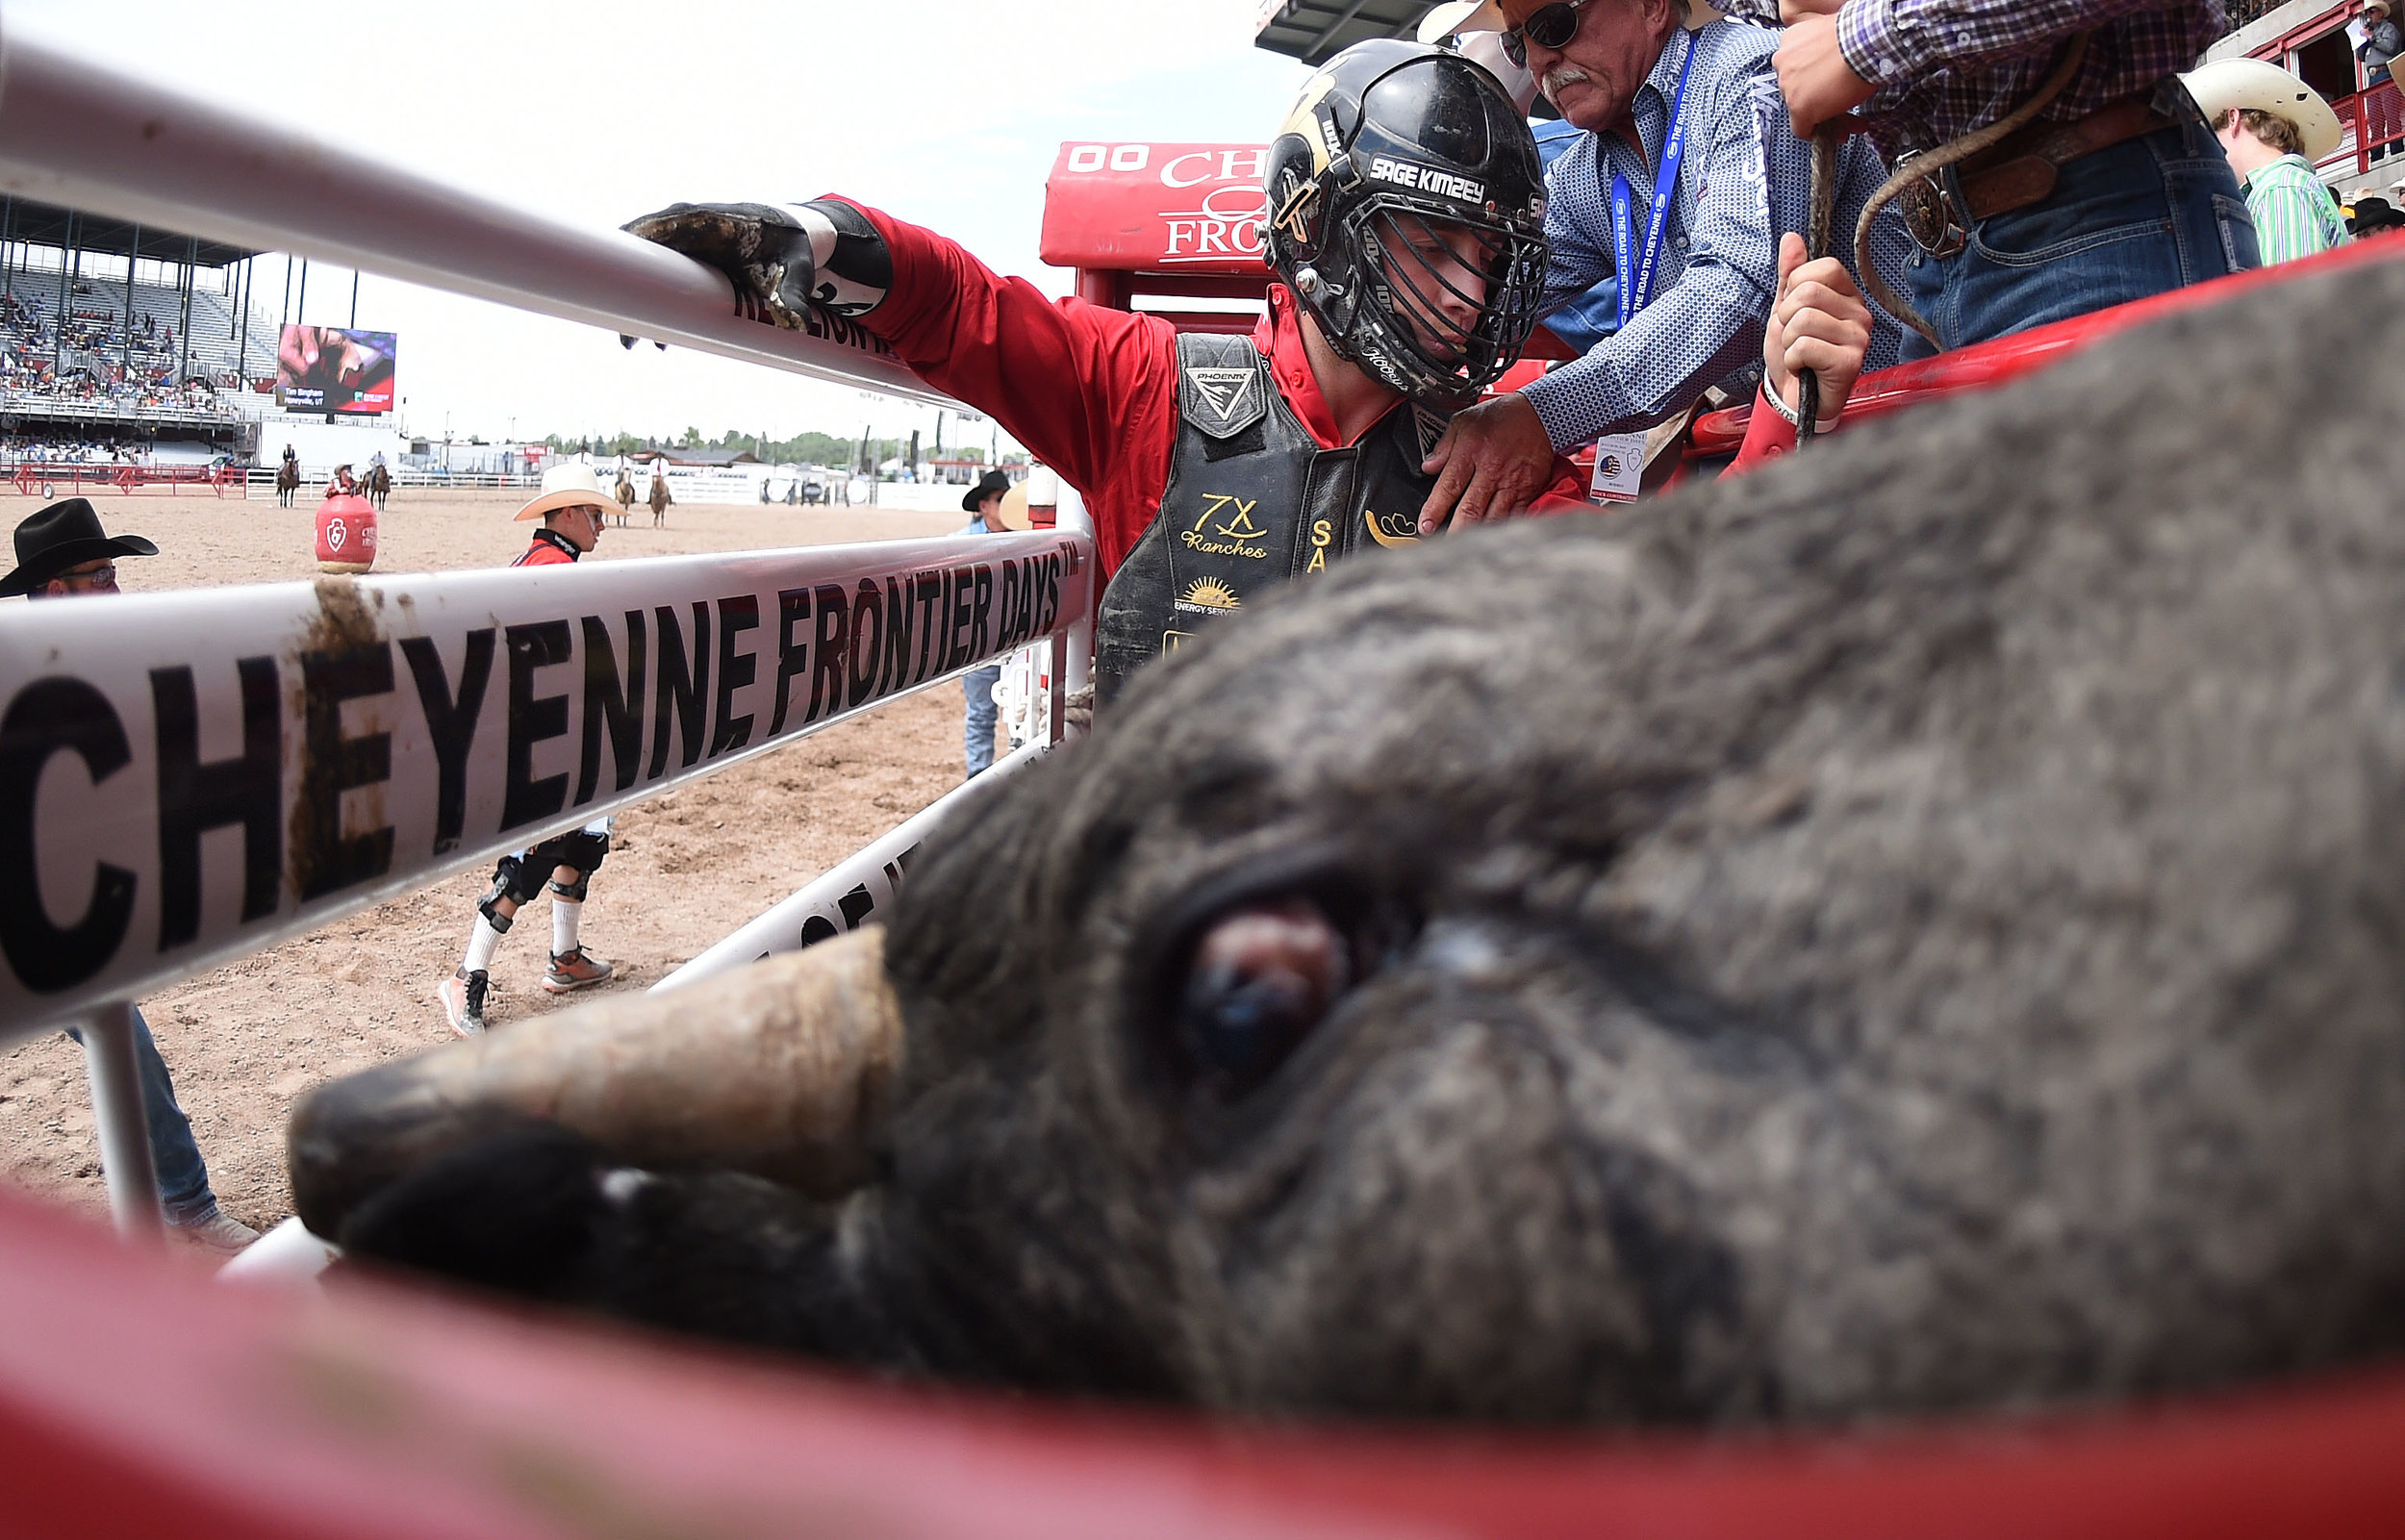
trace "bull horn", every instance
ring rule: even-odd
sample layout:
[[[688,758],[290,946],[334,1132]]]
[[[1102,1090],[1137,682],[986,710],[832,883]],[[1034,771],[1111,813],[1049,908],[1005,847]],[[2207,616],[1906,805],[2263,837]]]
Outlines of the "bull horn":
[[[866,1179],[868,1140],[881,1117],[903,1047],[899,1004],[883,969],[881,928],[869,928],[671,993],[608,1000],[532,1021],[343,1078],[311,1092],[294,1109],[288,1129],[288,1156],[296,1212],[313,1232],[331,1238],[353,1208],[386,1184],[448,1150],[528,1119],[548,1120],[582,1133],[629,1165],[667,1168],[707,1166],[751,1172],[821,1196],[838,1195]]]

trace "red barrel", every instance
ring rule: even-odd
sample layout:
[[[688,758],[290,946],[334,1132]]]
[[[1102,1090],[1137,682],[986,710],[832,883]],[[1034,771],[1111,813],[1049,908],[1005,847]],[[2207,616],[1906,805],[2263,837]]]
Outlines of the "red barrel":
[[[321,572],[362,574],[372,569],[377,548],[377,512],[363,496],[339,494],[327,496],[316,514],[316,557]]]

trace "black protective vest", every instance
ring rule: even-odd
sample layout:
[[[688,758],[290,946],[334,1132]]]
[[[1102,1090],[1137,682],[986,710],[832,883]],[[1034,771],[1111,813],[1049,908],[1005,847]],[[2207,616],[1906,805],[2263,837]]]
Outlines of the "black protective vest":
[[[1449,419],[1411,403],[1399,407],[1351,448],[1322,450],[1278,391],[1269,361],[1246,338],[1192,333],[1178,337],[1178,436],[1160,511],[1105,589],[1097,621],[1097,700],[1110,702],[1134,669],[1214,621],[1238,613],[1277,585],[1320,570],[1344,554],[1372,543],[1391,546],[1415,543],[1418,514],[1435,482],[1419,468]]]

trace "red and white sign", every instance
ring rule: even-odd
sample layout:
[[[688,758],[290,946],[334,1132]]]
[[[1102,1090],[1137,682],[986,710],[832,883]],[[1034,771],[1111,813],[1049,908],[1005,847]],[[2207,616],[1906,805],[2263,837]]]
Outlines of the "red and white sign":
[[[1065,142],[1049,180],[1040,251],[1044,262],[1057,266],[1119,271],[1185,272],[1252,278],[1265,276],[1261,233],[1266,212],[1263,184],[1266,145],[1253,144]]]

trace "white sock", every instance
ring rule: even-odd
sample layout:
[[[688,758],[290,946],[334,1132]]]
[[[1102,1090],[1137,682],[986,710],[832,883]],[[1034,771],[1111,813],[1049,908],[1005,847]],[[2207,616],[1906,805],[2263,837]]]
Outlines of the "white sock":
[[[565,955],[577,947],[583,902],[563,899],[554,895],[552,903],[553,934],[553,955]]]
[[[489,972],[490,964],[501,937],[480,911],[473,925],[462,967],[468,972]]]

